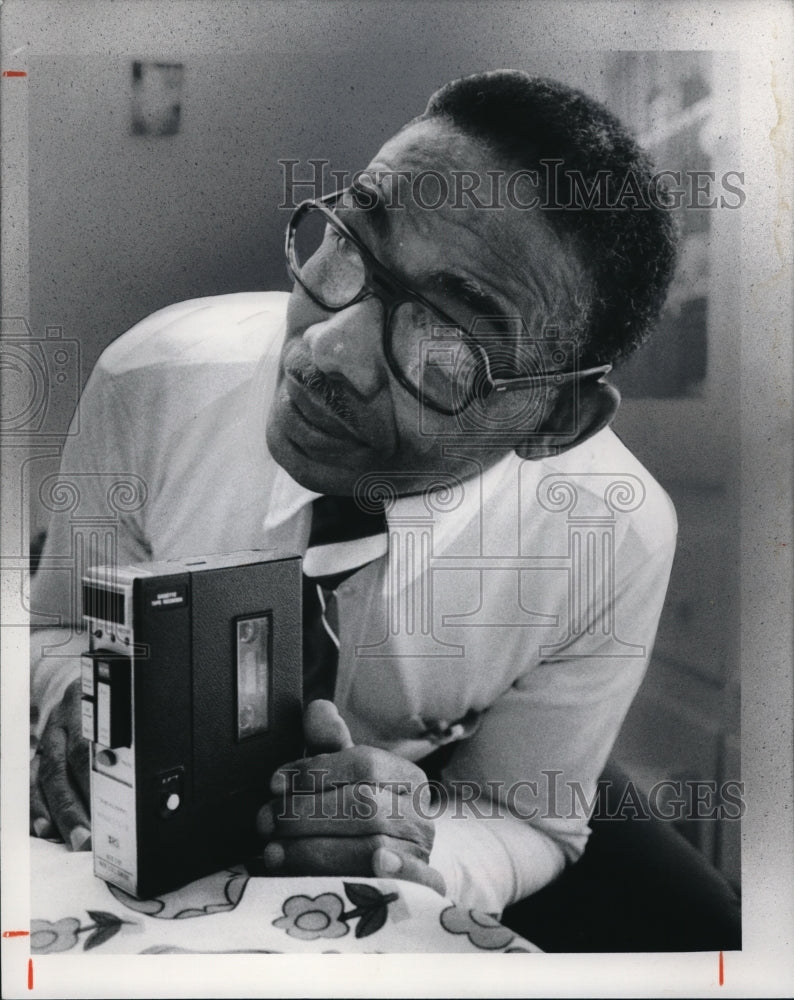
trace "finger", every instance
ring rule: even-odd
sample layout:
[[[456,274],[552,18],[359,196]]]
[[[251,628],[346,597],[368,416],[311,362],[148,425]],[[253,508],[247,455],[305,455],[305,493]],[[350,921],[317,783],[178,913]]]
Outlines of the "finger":
[[[30,763],[30,832],[33,836],[45,838],[56,836],[55,828],[52,824],[46,804],[39,786],[39,777],[40,759],[39,755],[35,755]]]
[[[270,804],[260,811],[258,825],[259,834],[264,838],[342,837],[347,836],[356,837],[383,834],[412,842],[418,846],[423,855],[428,856],[433,843],[434,827],[432,821],[416,811],[410,796],[395,795],[389,791],[366,785],[347,785],[322,795],[299,795],[287,797],[285,801]]]
[[[373,854],[372,865],[374,874],[379,877],[403,879],[427,886],[442,896],[446,896],[446,886],[445,881],[439,872],[422,861],[413,857],[399,854],[386,847],[378,847]]]
[[[431,797],[430,785],[424,772],[413,763],[382,749],[368,746],[353,746],[338,752],[323,754],[284,764],[274,772],[270,785],[273,794],[304,792],[318,793],[331,790],[339,784],[372,783],[388,787],[398,794],[413,794],[416,787],[421,785],[428,805]]]
[[[308,704],[304,713],[303,725],[308,754],[330,753],[348,749],[354,745],[349,729],[334,703],[323,699],[317,699]]]
[[[264,848],[263,861],[269,875],[321,875],[344,876],[353,875],[367,877],[373,877],[373,855],[379,847],[385,847],[402,858],[410,856],[412,846],[405,842],[381,835],[354,838],[342,837],[292,839],[271,842]]]
[[[84,802],[90,802],[90,754],[88,741],[79,735],[72,738],[67,734],[67,772],[71,780],[79,790]]]
[[[43,735],[41,745],[41,761],[39,767],[39,782],[49,814],[63,840],[75,850],[90,849],[90,820],[79,789],[70,779],[66,761],[66,731],[59,727],[48,727]]]
[[[79,681],[74,681],[66,690],[61,704],[56,711],[55,721],[66,731],[67,767],[71,779],[79,788],[86,803],[90,802],[90,758],[89,741],[82,736],[82,714],[81,685]]]

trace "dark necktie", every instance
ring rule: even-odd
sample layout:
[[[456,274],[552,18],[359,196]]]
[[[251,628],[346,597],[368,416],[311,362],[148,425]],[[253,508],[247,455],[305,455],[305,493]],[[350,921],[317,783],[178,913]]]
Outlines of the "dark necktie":
[[[312,523],[308,547],[303,561],[303,681],[304,703],[319,698],[333,699],[337,671],[339,642],[335,591],[342,582],[359,569],[388,551],[388,537],[386,520],[382,507],[374,512],[362,510],[352,497],[321,496],[312,502]]]

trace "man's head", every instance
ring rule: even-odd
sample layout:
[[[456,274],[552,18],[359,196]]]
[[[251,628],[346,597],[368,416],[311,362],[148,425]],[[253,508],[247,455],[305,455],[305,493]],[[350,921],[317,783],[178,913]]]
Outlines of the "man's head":
[[[608,171],[618,180],[631,173],[641,186],[651,179],[649,164],[619,123],[598,104],[564,86],[508,70],[454,81],[433,95],[424,114],[407,125],[380,149],[353,191],[333,211],[388,273],[477,340],[493,316],[520,320],[520,340],[497,352],[490,375],[513,377],[536,373],[530,360],[540,355],[545,374],[616,362],[640,344],[659,312],[674,263],[673,226],[665,208],[590,207],[577,204],[570,186],[577,171],[586,183]],[[467,476],[513,449],[530,456],[575,445],[609,422],[617,405],[617,394],[594,376],[558,383],[543,377],[529,387],[482,397],[466,418],[429,408],[388,354],[385,299],[374,278],[367,293],[343,308],[328,309],[309,283],[297,285],[290,301],[278,393],[268,421],[268,443],[276,459],[301,483],[320,492],[351,493],[360,477],[370,472],[395,475],[400,491],[422,489],[429,473],[443,471]],[[459,188],[463,176],[502,185],[498,203],[462,197]],[[429,203],[415,180],[432,178],[449,196]],[[548,350],[550,329],[573,350]],[[494,332],[483,351],[486,358],[493,348]]]

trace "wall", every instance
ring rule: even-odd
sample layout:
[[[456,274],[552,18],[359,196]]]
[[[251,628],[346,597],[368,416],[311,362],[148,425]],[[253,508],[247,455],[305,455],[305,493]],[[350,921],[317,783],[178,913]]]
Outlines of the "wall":
[[[142,2],[110,5],[79,1],[64,7],[30,4],[29,101],[30,171],[30,323],[35,332],[53,325],[80,342],[82,383],[104,347],[142,317],[167,304],[192,297],[248,289],[289,287],[283,260],[283,236],[289,212],[282,209],[282,159],[327,158],[334,169],[353,170],[365,165],[386,138],[425,106],[429,93],[451,78],[486,68],[513,66],[562,79],[604,98],[604,54],[532,50],[536,30],[550,19],[539,6],[513,4],[385,3],[375,0],[358,9],[344,3]],[[134,59],[156,59],[185,63],[181,131],[175,136],[152,138],[130,134],[131,66]],[[73,392],[54,399],[52,426],[66,429],[77,394]],[[35,479],[55,470],[55,460],[37,459],[31,468]],[[31,516],[33,532],[47,521],[34,500]]]
[[[339,170],[363,167],[380,144],[411,116],[422,111],[430,92],[450,78],[480,69],[509,65],[555,75],[598,94],[604,58],[598,53],[568,57],[531,51],[533,30],[531,6],[493,7],[487,25],[449,5],[423,5],[419,23],[415,5],[367,4],[353,19],[341,5],[172,3],[158,6],[155,32],[144,3],[126,6],[122,17],[103,5],[94,33],[71,46],[58,19],[48,22],[30,58],[30,199],[31,319],[34,327],[55,324],[83,342],[85,373],[108,342],[155,307],[192,296],[260,287],[287,287],[282,248],[287,213],[279,209],[281,182],[280,158],[326,157]],[[186,64],[181,130],[175,137],[149,138],[128,134],[132,58],[159,58]],[[180,38],[179,21],[189,17],[190,29]]]

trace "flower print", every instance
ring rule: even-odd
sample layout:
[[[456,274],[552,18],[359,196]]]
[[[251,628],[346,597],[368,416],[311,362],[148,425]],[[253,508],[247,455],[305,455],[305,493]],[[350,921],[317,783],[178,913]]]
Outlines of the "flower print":
[[[290,896],[282,905],[284,915],[273,922],[275,926],[282,928],[292,937],[311,941],[321,938],[337,938],[346,935],[349,929],[346,923],[340,920],[344,909],[344,901],[335,893],[323,893],[314,898],[304,895]]]
[[[292,896],[285,901],[282,907],[284,915],[273,921],[274,925],[287,931],[289,935],[306,940],[315,940],[319,938],[335,938],[344,936],[350,928],[348,922],[357,919],[355,938],[362,938],[377,933],[387,922],[389,904],[399,899],[398,893],[383,893],[371,884],[343,882],[343,888],[348,899],[353,905],[352,909],[344,911],[345,903],[341,897],[333,893],[325,893],[313,898],[305,895]]]
[[[440,913],[440,921],[445,930],[453,934],[466,934],[473,945],[479,948],[489,950],[497,950],[503,948],[513,940],[515,935],[507,928],[500,924],[495,916],[472,909],[465,909],[454,904]]]
[[[240,902],[250,878],[246,873],[236,868],[228,868],[200,879],[178,889],[147,900],[139,900],[114,885],[108,884],[107,888],[114,897],[125,906],[137,912],[162,919],[185,919],[234,910]]]
[[[30,947],[33,954],[46,954],[66,951],[78,944],[78,934],[80,930],[80,922],[77,918],[67,917],[55,922],[39,919],[31,919]]]
[[[71,916],[55,922],[35,918],[31,922],[31,952],[39,954],[57,953],[71,949],[77,944],[79,935],[84,933],[88,934],[83,943],[83,951],[90,950],[103,944],[118,933],[124,925],[135,926],[135,922],[123,920],[114,914],[103,911],[86,911],[92,923],[81,926],[80,920]]]

